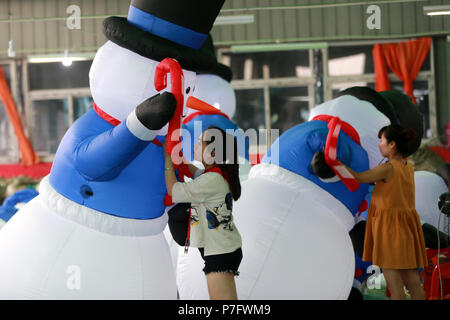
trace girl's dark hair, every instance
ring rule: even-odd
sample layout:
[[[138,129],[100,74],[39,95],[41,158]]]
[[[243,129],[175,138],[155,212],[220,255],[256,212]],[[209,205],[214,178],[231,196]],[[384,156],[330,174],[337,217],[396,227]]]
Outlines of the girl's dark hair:
[[[222,129],[218,127],[214,126],[210,126],[204,131],[206,132],[211,129],[214,129],[221,134],[222,140],[221,145],[224,149],[215,151],[215,162],[223,172],[227,174],[229,179],[231,195],[234,200],[238,200],[241,194],[241,186],[239,176],[239,166],[238,159],[237,144],[236,137],[230,134],[228,134]],[[215,141],[215,136],[216,135],[212,134],[209,139],[204,140],[208,145]],[[231,152],[227,152],[227,146],[230,147],[229,143],[231,138],[233,142],[233,150],[232,154],[228,154]],[[217,158],[221,156],[221,159]]]
[[[380,138],[384,135],[388,143],[395,142],[397,152],[404,156],[408,153],[408,142],[416,138],[416,133],[412,129],[404,127],[400,125],[396,124],[391,124],[380,129],[378,136]]]

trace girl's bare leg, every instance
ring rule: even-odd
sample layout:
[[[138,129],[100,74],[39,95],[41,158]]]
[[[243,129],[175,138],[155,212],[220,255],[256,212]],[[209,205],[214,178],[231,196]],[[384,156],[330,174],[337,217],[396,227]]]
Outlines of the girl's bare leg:
[[[420,277],[417,269],[407,269],[405,270],[401,270],[401,274],[402,280],[409,291],[411,296],[412,301],[413,300],[425,300],[425,293],[421,285],[420,281]]]
[[[405,300],[405,294],[403,286],[404,286],[403,281],[400,270],[390,269],[383,269],[383,273],[386,279],[391,295],[391,299],[394,300]]]
[[[209,294],[211,300],[237,300],[237,295],[235,282],[234,275],[229,272],[211,272],[206,275]]]

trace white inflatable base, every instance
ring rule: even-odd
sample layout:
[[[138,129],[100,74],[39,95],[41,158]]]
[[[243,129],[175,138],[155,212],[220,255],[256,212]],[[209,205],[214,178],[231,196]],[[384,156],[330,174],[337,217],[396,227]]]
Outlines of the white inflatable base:
[[[177,299],[175,275],[172,266],[169,249],[162,231],[153,235],[134,236],[117,235],[98,231],[69,219],[51,209],[40,194],[24,206],[0,231],[0,299]],[[105,226],[109,220],[110,216],[103,214],[103,219]],[[56,206],[61,205],[64,201],[58,200]],[[61,209],[69,210],[62,205]]]

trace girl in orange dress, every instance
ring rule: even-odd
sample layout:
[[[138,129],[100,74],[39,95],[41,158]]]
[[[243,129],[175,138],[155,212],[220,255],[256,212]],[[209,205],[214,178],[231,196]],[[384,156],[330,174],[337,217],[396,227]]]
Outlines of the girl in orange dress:
[[[407,149],[407,142],[415,137],[415,133],[411,130],[396,124],[382,127],[378,135],[380,139],[379,145],[380,153],[390,161],[365,172],[358,173],[348,168],[349,170],[360,183],[376,183],[373,191],[368,214],[364,246],[363,261],[371,261],[382,269],[393,300],[405,300],[405,293],[403,289],[404,284],[411,294],[411,299],[424,300],[425,296],[417,269],[422,268],[427,264],[425,245],[420,220],[415,208],[414,168],[403,157]]]

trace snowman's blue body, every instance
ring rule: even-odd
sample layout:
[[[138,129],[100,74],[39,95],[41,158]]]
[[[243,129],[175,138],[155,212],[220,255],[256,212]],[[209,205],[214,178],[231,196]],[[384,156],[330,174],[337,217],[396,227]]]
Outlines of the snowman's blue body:
[[[336,182],[325,182],[318,178],[312,171],[310,165],[312,159],[315,153],[324,149],[329,130],[326,121],[315,120],[306,122],[293,127],[286,131],[275,141],[262,160],[262,163],[270,163],[278,165],[311,181],[327,191],[345,205],[352,214],[356,214],[368,191],[369,184],[361,184],[357,191],[351,192],[340,180]],[[345,132],[341,131],[338,139],[337,148],[337,158],[344,164],[358,172],[369,170],[369,162],[367,152],[357,143],[350,138]]]
[[[112,215],[126,218],[139,219],[151,219],[159,217],[164,213],[165,207],[163,201],[166,190],[164,182],[164,164],[162,147],[151,142],[141,140],[132,134],[127,127],[125,121],[115,126],[101,118],[92,108],[71,126],[65,135],[57,151],[50,174],[50,182],[53,188],[65,197],[81,205]],[[159,135],[158,140],[162,141],[166,138]]]

